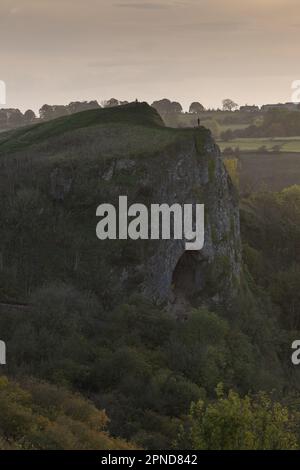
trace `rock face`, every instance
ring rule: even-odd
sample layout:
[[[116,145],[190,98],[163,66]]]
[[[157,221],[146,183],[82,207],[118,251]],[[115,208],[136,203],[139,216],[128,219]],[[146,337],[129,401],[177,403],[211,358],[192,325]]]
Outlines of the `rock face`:
[[[222,162],[219,150],[208,134],[205,139],[203,147],[199,150],[197,146],[197,134],[194,139],[190,139],[179,148],[171,160],[171,164],[165,173],[161,173],[161,182],[156,181],[156,193],[162,201],[192,203],[205,203],[205,240],[203,249],[199,252],[185,251],[185,247],[182,241],[162,241],[147,263],[147,270],[146,291],[153,297],[163,301],[168,300],[171,304],[176,303],[184,298],[192,303],[199,304],[211,301],[222,302],[235,293],[240,277],[241,255],[238,202],[234,188]]]
[[[159,154],[148,158],[144,161],[143,174],[139,181],[139,189],[135,188],[128,195],[131,203],[144,202],[146,206],[151,203],[182,204],[205,204],[205,242],[202,251],[186,251],[184,240],[143,241],[143,250],[138,247],[139,241],[135,241],[138,254],[138,262],[125,270],[124,285],[141,274],[138,289],[153,301],[164,304],[177,315],[181,315],[188,305],[197,305],[228,302],[235,294],[239,285],[241,266],[241,251],[238,204],[237,195],[221,159],[220,152],[208,131],[195,129]],[[131,174],[140,167],[131,163],[128,167]],[[118,175],[118,166],[116,166],[114,177]],[[143,194],[147,194],[147,203]],[[125,165],[119,167],[126,169]]]

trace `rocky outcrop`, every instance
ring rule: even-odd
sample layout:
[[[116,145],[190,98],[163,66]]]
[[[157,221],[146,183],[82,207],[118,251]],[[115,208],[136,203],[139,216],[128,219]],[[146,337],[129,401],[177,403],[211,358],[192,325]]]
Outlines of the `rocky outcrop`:
[[[239,219],[238,198],[229,176],[223,164],[219,149],[213,140],[210,133],[202,128],[184,133],[182,137],[162,151],[149,156],[141,161],[133,158],[129,164],[127,158],[122,165],[120,161],[108,167],[104,177],[110,176],[110,185],[116,185],[120,194],[122,190],[116,183],[121,176],[136,177],[136,184],[126,192],[130,203],[143,203],[148,206],[153,203],[180,204],[205,204],[205,242],[202,250],[193,252],[185,250],[185,243],[181,240],[134,241],[130,242],[135,255],[135,261],[124,266],[121,276],[116,276],[115,281],[119,286],[119,290],[128,293],[134,285],[134,292],[141,292],[150,299],[160,304],[166,304],[176,315],[180,315],[187,310],[187,306],[209,305],[229,302],[236,293],[240,282],[241,264],[241,249]]]
[[[180,241],[162,241],[146,263],[146,273],[145,290],[150,296],[162,301],[167,301],[172,305],[185,300],[197,305],[209,302],[224,302],[234,295],[239,283],[241,264],[241,252],[238,203],[236,194],[229,177],[223,165],[218,147],[214,143],[209,135],[206,136],[203,147],[199,150],[197,146],[197,130],[193,138],[188,139],[181,147],[174,151],[173,157],[168,159],[169,167],[161,175],[160,181],[152,181],[158,198],[171,204],[175,202],[184,203],[205,203],[205,240],[203,249],[199,252],[185,251],[184,243]]]
[[[34,127],[25,139],[20,132],[16,139],[9,135],[0,146],[1,170],[2,219],[7,223],[2,238],[1,252],[5,253],[2,267],[8,285],[18,291],[22,299],[46,282],[63,282],[96,294],[106,310],[111,311],[115,305],[128,302],[132,295],[141,294],[156,303],[166,306],[176,315],[182,315],[192,306],[229,302],[237,291],[240,281],[241,257],[238,200],[230,179],[223,165],[220,153],[208,130],[202,127],[191,129],[167,129],[154,109],[142,102],[116,108],[87,111],[57,120]],[[111,203],[116,207],[120,195],[128,196],[128,204],[141,203],[150,208],[150,204],[205,204],[205,242],[200,252],[186,252],[184,240],[99,240],[96,236],[96,208],[103,203]],[[22,237],[19,236],[17,221],[22,220]],[[12,209],[11,201],[17,201]]]

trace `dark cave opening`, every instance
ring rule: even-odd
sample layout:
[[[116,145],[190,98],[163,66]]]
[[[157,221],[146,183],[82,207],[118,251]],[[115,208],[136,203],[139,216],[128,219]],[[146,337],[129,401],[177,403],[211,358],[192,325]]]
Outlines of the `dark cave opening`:
[[[198,251],[185,251],[181,256],[177,263],[172,276],[172,283],[175,300],[179,298],[187,301],[192,304],[201,294],[204,291],[206,282],[206,274],[208,263],[208,261],[204,258],[202,253]]]

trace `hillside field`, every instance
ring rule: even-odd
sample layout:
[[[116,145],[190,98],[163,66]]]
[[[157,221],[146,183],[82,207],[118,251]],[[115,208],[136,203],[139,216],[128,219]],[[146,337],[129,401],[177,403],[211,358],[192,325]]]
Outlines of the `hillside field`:
[[[221,140],[217,142],[219,146],[222,151],[225,149],[230,147],[234,149],[238,147],[241,152],[246,152],[257,151],[264,147],[267,151],[272,151],[275,146],[277,151],[284,152],[300,152],[300,136],[294,136],[296,137],[276,138],[242,138],[225,141]]]

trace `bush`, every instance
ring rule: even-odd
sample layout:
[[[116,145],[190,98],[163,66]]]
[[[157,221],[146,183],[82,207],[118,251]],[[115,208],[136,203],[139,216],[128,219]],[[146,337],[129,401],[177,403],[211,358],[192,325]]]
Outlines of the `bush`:
[[[231,390],[226,397],[223,393],[221,385],[217,390],[217,401],[205,404],[202,400],[192,404],[186,425],[181,431],[177,443],[178,448],[201,450],[293,450],[298,448],[294,421],[287,408],[276,402],[272,401],[268,395],[261,393],[255,397],[246,395],[243,399],[235,392]]]

